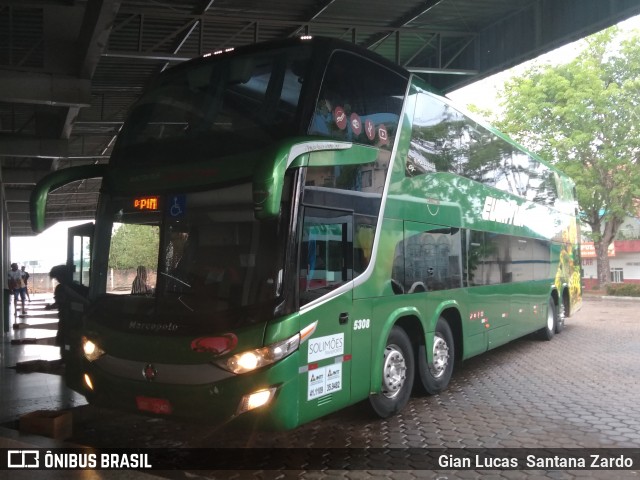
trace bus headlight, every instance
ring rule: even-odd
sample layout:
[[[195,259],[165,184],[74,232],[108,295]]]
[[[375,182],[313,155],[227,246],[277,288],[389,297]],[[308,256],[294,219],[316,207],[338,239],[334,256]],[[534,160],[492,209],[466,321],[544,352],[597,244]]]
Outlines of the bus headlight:
[[[88,361],[92,362],[96,360],[106,353],[97,344],[85,337],[82,337],[82,344],[83,352],[85,357]]]
[[[235,374],[243,374],[276,362],[285,358],[297,350],[300,342],[300,334],[296,334],[288,339],[270,345],[259,349],[251,350],[239,353],[227,359],[217,362],[221,367]]]

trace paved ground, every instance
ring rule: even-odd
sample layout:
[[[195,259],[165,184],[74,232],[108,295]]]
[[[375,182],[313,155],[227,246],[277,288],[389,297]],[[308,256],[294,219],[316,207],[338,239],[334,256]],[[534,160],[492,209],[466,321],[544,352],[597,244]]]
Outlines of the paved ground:
[[[121,415],[87,406],[75,407],[73,442],[98,447],[271,447],[323,449],[373,447],[381,455],[410,454],[411,450],[384,450],[414,448],[519,448],[521,453],[534,449],[557,448],[631,448],[640,453],[640,321],[637,317],[640,302],[587,299],[582,310],[567,321],[566,330],[549,342],[525,338],[465,362],[454,375],[450,388],[439,396],[415,396],[401,415],[385,421],[372,417],[365,402],[289,432],[254,432],[227,427],[218,429],[133,415]],[[635,471],[580,471],[556,469],[516,471],[446,471],[404,470],[400,459],[393,470],[251,472],[192,472],[196,478],[392,478],[396,479],[429,478],[451,479],[464,478],[640,478],[638,462]],[[174,478],[185,478],[183,471],[162,474]]]

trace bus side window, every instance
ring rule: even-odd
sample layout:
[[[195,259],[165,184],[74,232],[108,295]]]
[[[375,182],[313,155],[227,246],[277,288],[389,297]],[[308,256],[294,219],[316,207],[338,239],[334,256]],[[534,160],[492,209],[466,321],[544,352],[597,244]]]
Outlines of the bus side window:
[[[460,230],[456,228],[439,228],[415,234],[405,240],[405,251],[406,255],[405,268],[405,290],[409,293],[416,293],[428,291],[435,291],[461,287],[460,246]]]
[[[300,305],[304,305],[336,288],[353,278],[352,258],[353,246],[353,217],[350,213],[338,210],[305,207],[299,262],[299,281]]]
[[[394,256],[391,275],[391,284],[394,294],[401,294],[405,293],[404,283],[405,285],[405,264],[404,241],[400,241],[396,246]]]
[[[370,262],[375,234],[375,225],[371,223],[371,219],[369,217],[361,215],[355,215],[354,255],[353,265],[354,271],[357,274],[364,272]]]
[[[480,231],[466,230],[465,255],[465,286],[484,285],[483,270],[483,257],[484,233]]]

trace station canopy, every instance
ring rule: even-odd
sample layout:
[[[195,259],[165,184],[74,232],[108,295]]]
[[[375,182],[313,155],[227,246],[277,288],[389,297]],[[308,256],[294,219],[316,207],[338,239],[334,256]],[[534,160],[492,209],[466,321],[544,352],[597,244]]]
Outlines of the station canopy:
[[[212,51],[263,41],[306,34],[336,37],[359,44],[420,75],[437,88],[446,93],[639,14],[640,0],[269,0],[183,0],[179,2],[131,0],[0,0],[0,157],[10,236],[32,235],[28,210],[29,194],[38,180],[53,170],[84,164],[106,163],[128,109],[154,77],[168,67]],[[53,193],[47,223],[93,218],[100,182],[91,180],[70,185]]]

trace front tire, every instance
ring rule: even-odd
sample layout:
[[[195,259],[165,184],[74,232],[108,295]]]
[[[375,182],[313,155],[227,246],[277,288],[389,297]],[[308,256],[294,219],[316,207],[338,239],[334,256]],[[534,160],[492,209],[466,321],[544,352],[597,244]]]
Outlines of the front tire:
[[[418,368],[422,387],[427,394],[437,394],[446,389],[450,381],[453,371],[455,359],[455,350],[453,336],[451,329],[448,323],[444,318],[440,317],[437,322],[434,336],[432,356],[433,360],[431,364],[427,364],[427,359],[425,346],[421,344],[419,352]]]
[[[396,414],[404,408],[408,402],[410,397],[415,375],[414,356],[412,345],[405,331],[398,326],[394,326],[391,331],[387,340],[383,357],[382,374],[382,382],[380,392],[369,397],[370,403],[376,414],[382,418],[386,418]]]

